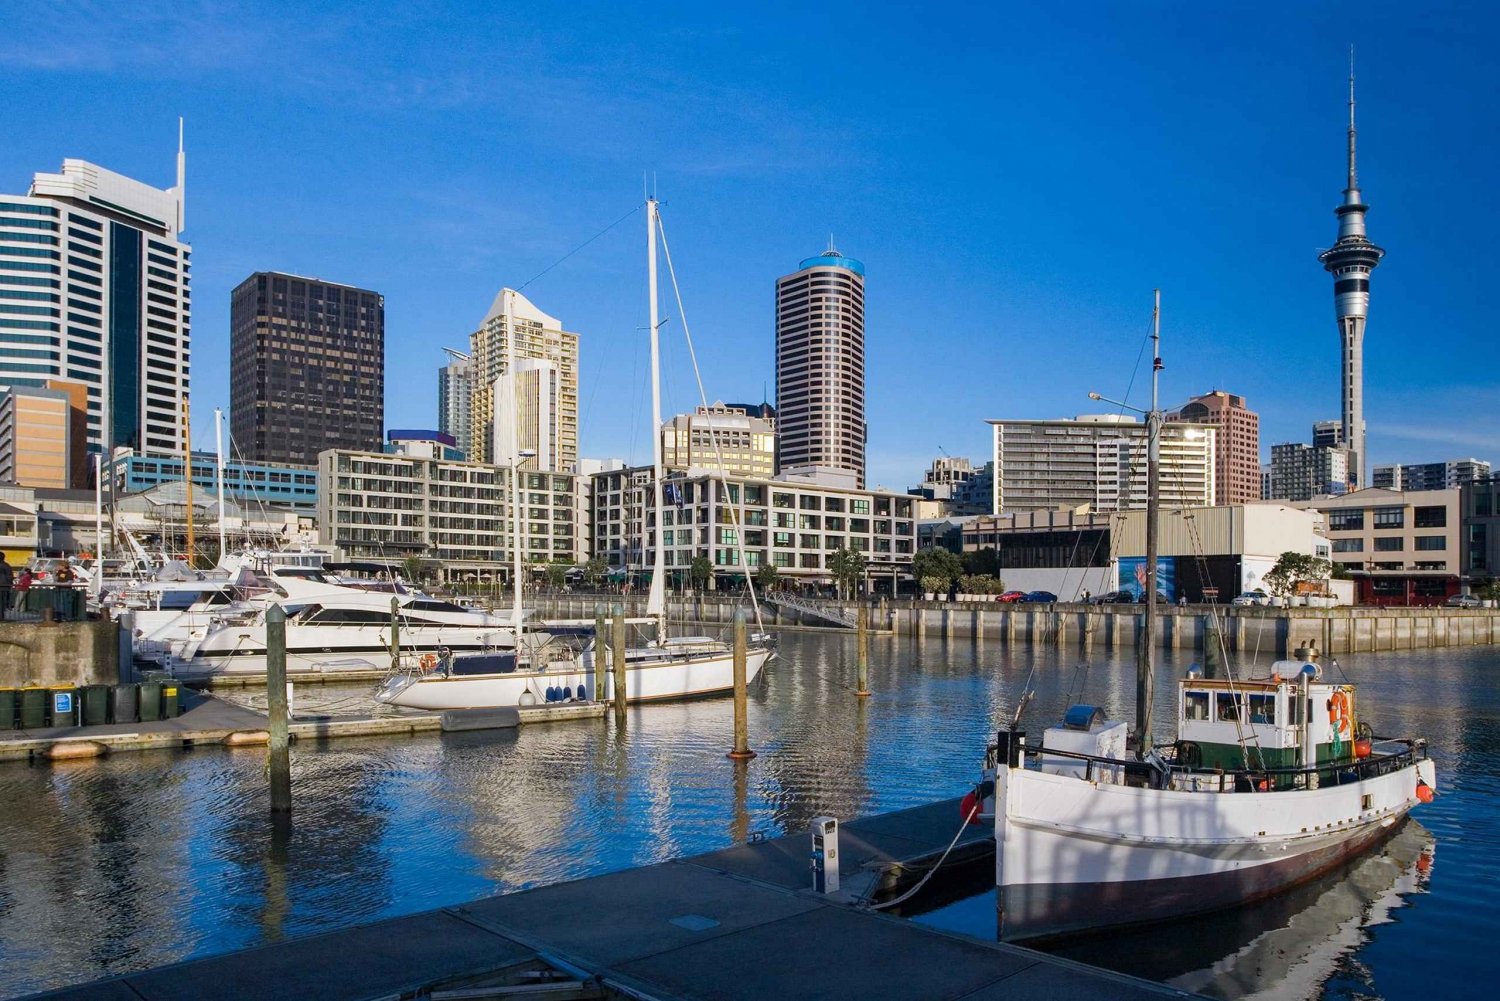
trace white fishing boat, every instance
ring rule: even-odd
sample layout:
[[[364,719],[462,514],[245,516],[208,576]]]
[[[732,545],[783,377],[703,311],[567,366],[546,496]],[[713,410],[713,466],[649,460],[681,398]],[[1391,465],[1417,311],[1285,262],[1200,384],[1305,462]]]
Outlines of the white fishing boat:
[[[1019,727],[1020,710],[989,752],[988,779],[966,801],[965,811],[993,817],[997,847],[997,901],[1000,938],[1009,941],[1054,938],[1208,912],[1264,898],[1327,871],[1392,835],[1413,806],[1431,800],[1437,784],[1423,740],[1375,737],[1357,718],[1354,685],[1328,679],[1310,647],[1299,660],[1278,662],[1263,679],[1190,675],[1178,681],[1176,740],[1154,745],[1151,719],[1156,599],[1159,440],[1161,425],[1156,372],[1160,370],[1159,297],[1152,333],[1154,362],[1149,430],[1145,608],[1138,662],[1136,740],[1128,750],[1126,722],[1108,720],[1096,706],[1076,705],[1032,747]]]
[[[517,641],[515,651],[498,655],[444,655],[440,660],[410,663],[387,678],[374,694],[377,701],[390,705],[431,710],[531,705],[540,702],[595,697],[613,698],[613,652],[606,648],[606,678],[602,687],[594,679],[594,645],[605,641],[596,635],[583,647],[529,634]],[[734,685],[734,655],[730,645],[709,636],[667,637],[665,622],[665,549],[652,541],[653,565],[646,612],[655,635],[647,643],[627,646],[625,657],[625,698],[630,702],[691,698],[730,692]],[[654,198],[647,200],[649,294],[653,429],[661,428],[657,270],[658,204]],[[746,651],[746,684],[753,682],[774,653],[759,631]],[[663,466],[660,433],[653,433],[654,475],[654,526],[664,525]],[[517,562],[514,621],[520,624],[520,538],[512,543]]]

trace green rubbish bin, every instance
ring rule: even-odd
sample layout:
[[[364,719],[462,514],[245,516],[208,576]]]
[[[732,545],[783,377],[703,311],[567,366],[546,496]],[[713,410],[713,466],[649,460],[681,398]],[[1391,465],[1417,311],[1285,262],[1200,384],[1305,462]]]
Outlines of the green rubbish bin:
[[[112,687],[110,693],[110,721],[114,723],[135,723],[139,721],[139,708],[138,685],[132,683],[128,684],[119,684]]]
[[[161,682],[161,719],[168,720],[176,718],[182,711],[179,685],[175,682]]]
[[[162,683],[158,681],[146,681],[138,684],[138,709],[140,722],[152,722],[162,720]]]
[[[108,722],[109,716],[111,686],[94,684],[82,686],[79,691],[81,714],[80,720],[81,725],[88,726],[102,725]]]
[[[19,727],[19,690],[12,688],[0,688],[0,731],[13,730]]]
[[[45,727],[48,713],[49,691],[45,688],[32,686],[20,689],[20,729],[39,729]]]
[[[79,707],[78,689],[76,685],[59,685],[49,688],[48,708],[50,715],[50,726],[55,727],[74,727],[78,725],[80,712]]]

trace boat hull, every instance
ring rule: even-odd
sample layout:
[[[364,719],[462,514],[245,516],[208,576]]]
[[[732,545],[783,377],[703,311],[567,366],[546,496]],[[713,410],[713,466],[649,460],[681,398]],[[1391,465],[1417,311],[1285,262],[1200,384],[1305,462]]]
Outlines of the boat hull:
[[[555,664],[542,671],[519,671],[507,674],[445,677],[439,674],[391,677],[375,694],[376,700],[389,705],[437,711],[455,709],[520,706],[526,694],[536,703],[545,702],[547,689],[567,689],[576,694],[580,689],[595,696],[593,670],[576,664],[561,667]],[[626,701],[635,702],[691,698],[721,694],[733,688],[733,655],[679,658],[668,661],[629,665],[626,670]],[[769,650],[751,649],[746,656],[746,683],[754,681],[772,654]],[[613,698],[613,678],[607,674],[602,698]]]
[[[1421,760],[1383,775],[1314,790],[1226,793],[1133,788],[1014,768],[1004,769],[997,810],[997,901],[1000,937],[1008,942],[1057,939],[1109,928],[1162,921],[1228,908],[1269,896],[1312,878],[1364,852],[1391,835],[1416,802],[1418,780],[1436,786],[1431,761]]]

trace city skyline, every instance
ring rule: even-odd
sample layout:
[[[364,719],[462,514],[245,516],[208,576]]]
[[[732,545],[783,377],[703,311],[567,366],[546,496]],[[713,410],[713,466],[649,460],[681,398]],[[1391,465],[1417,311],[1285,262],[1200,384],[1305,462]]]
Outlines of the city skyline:
[[[478,8],[360,29],[334,21],[308,34],[336,53],[315,71],[295,14],[268,26],[205,11],[94,19],[70,36],[64,11],[42,33],[17,20],[0,55],[16,138],[0,155],[0,189],[12,191],[71,156],[160,187],[170,184],[176,113],[186,114],[194,200],[184,238],[194,246],[193,412],[198,446],[228,398],[228,290],[250,270],[285,270],[381,290],[388,296],[388,366],[431,373],[499,287],[538,278],[526,294],[584,334],[580,380],[580,454],[639,460],[649,448],[635,382],[645,293],[632,226],[619,226],[544,275],[539,275],[638,202],[641,169],[655,170],[710,397],[751,398],[773,377],[774,323],[764,284],[821,246],[829,230],[877,276],[867,309],[869,483],[903,489],[941,449],[978,458],[987,452],[985,418],[1051,418],[1078,412],[1089,389],[1122,394],[1148,320],[1150,288],[1162,286],[1166,404],[1218,387],[1241,396],[1262,416],[1262,446],[1304,439],[1308,423],[1338,412],[1338,350],[1328,334],[1328,280],[1306,258],[1330,246],[1329,203],[1344,173],[1347,43],[1360,47],[1360,165],[1386,258],[1364,355],[1370,463],[1431,461],[1461,454],[1493,457],[1497,433],[1461,419],[1500,394],[1492,373],[1451,359],[1485,356],[1479,309],[1467,292],[1488,272],[1484,252],[1459,254],[1441,218],[1478,228],[1492,208],[1468,199],[1495,125],[1468,105],[1481,86],[1483,10],[1377,11],[1352,30],[1329,4],[1296,12],[1294,31],[1250,12],[1100,13],[1098,29],[1082,32],[1044,12],[1018,12],[993,25],[994,54],[948,28],[871,18],[873,39],[903,31],[903,51],[933,68],[923,79],[884,80],[865,45],[832,44],[837,26],[814,19],[805,42],[779,42],[762,54],[754,20],[688,25],[650,40],[604,10],[590,29],[551,26],[522,10],[505,19],[549,70],[521,84],[489,73],[481,58],[502,28]],[[417,386],[393,376],[386,406],[391,426],[435,424],[435,388],[429,375]],[[689,412],[697,402],[679,342],[668,348],[667,412]],[[546,170],[486,160],[550,147]],[[336,149],[309,138],[332,117],[351,128]],[[286,227],[311,205],[349,223]],[[816,86],[831,75],[861,82],[856,101]],[[296,73],[244,76],[247,53]],[[1079,270],[1075,252],[1084,234],[1106,256]],[[586,109],[602,95],[630,130]],[[639,76],[649,42],[659,44],[661,69]],[[1414,355],[1408,347],[1440,337],[1449,347]],[[1212,68],[1215,88],[1183,86]],[[463,28],[471,40],[437,60]],[[818,49],[816,72],[794,58]],[[1136,51],[1153,36],[1152,61]]]

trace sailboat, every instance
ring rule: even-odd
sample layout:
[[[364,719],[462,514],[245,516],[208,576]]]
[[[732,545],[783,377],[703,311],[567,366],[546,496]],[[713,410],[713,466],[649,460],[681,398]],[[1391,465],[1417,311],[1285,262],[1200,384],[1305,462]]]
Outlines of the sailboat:
[[[1194,669],[1178,680],[1175,741],[1154,744],[1152,724],[1159,489],[1159,447],[1163,414],[1158,405],[1160,292],[1153,313],[1153,374],[1149,423],[1145,609],[1138,652],[1135,742],[1130,748],[1127,722],[1108,719],[1098,706],[1075,705],[1031,747],[1016,715],[988,751],[985,780],[965,801],[966,816],[994,819],[999,937],[1007,942],[1053,939],[1225,909],[1272,895],[1328,871],[1388,838],[1414,806],[1431,801],[1436,789],[1435,768],[1422,738],[1378,737],[1357,717],[1354,686],[1327,678],[1311,643],[1260,678],[1210,677]]]
[[[593,683],[595,645],[605,643],[604,636],[593,636],[579,649],[568,630],[550,630],[545,641],[526,643],[522,625],[518,569],[514,620],[518,628],[515,651],[446,656],[437,661],[398,671],[381,683],[374,696],[380,703],[417,709],[438,710],[534,705],[539,702],[586,698]],[[646,199],[652,399],[654,531],[658,532],[645,616],[655,635],[647,643],[628,646],[625,652],[625,698],[631,702],[693,698],[727,693],[734,688],[734,652],[728,644],[711,636],[667,636],[665,597],[665,547],[659,542],[664,511],[661,424],[658,277],[658,203],[654,197]],[[746,652],[746,683],[753,682],[774,653],[759,632]],[[613,670],[607,672],[604,690],[593,693],[602,699],[613,699]],[[613,668],[614,652],[606,649],[606,661]]]

